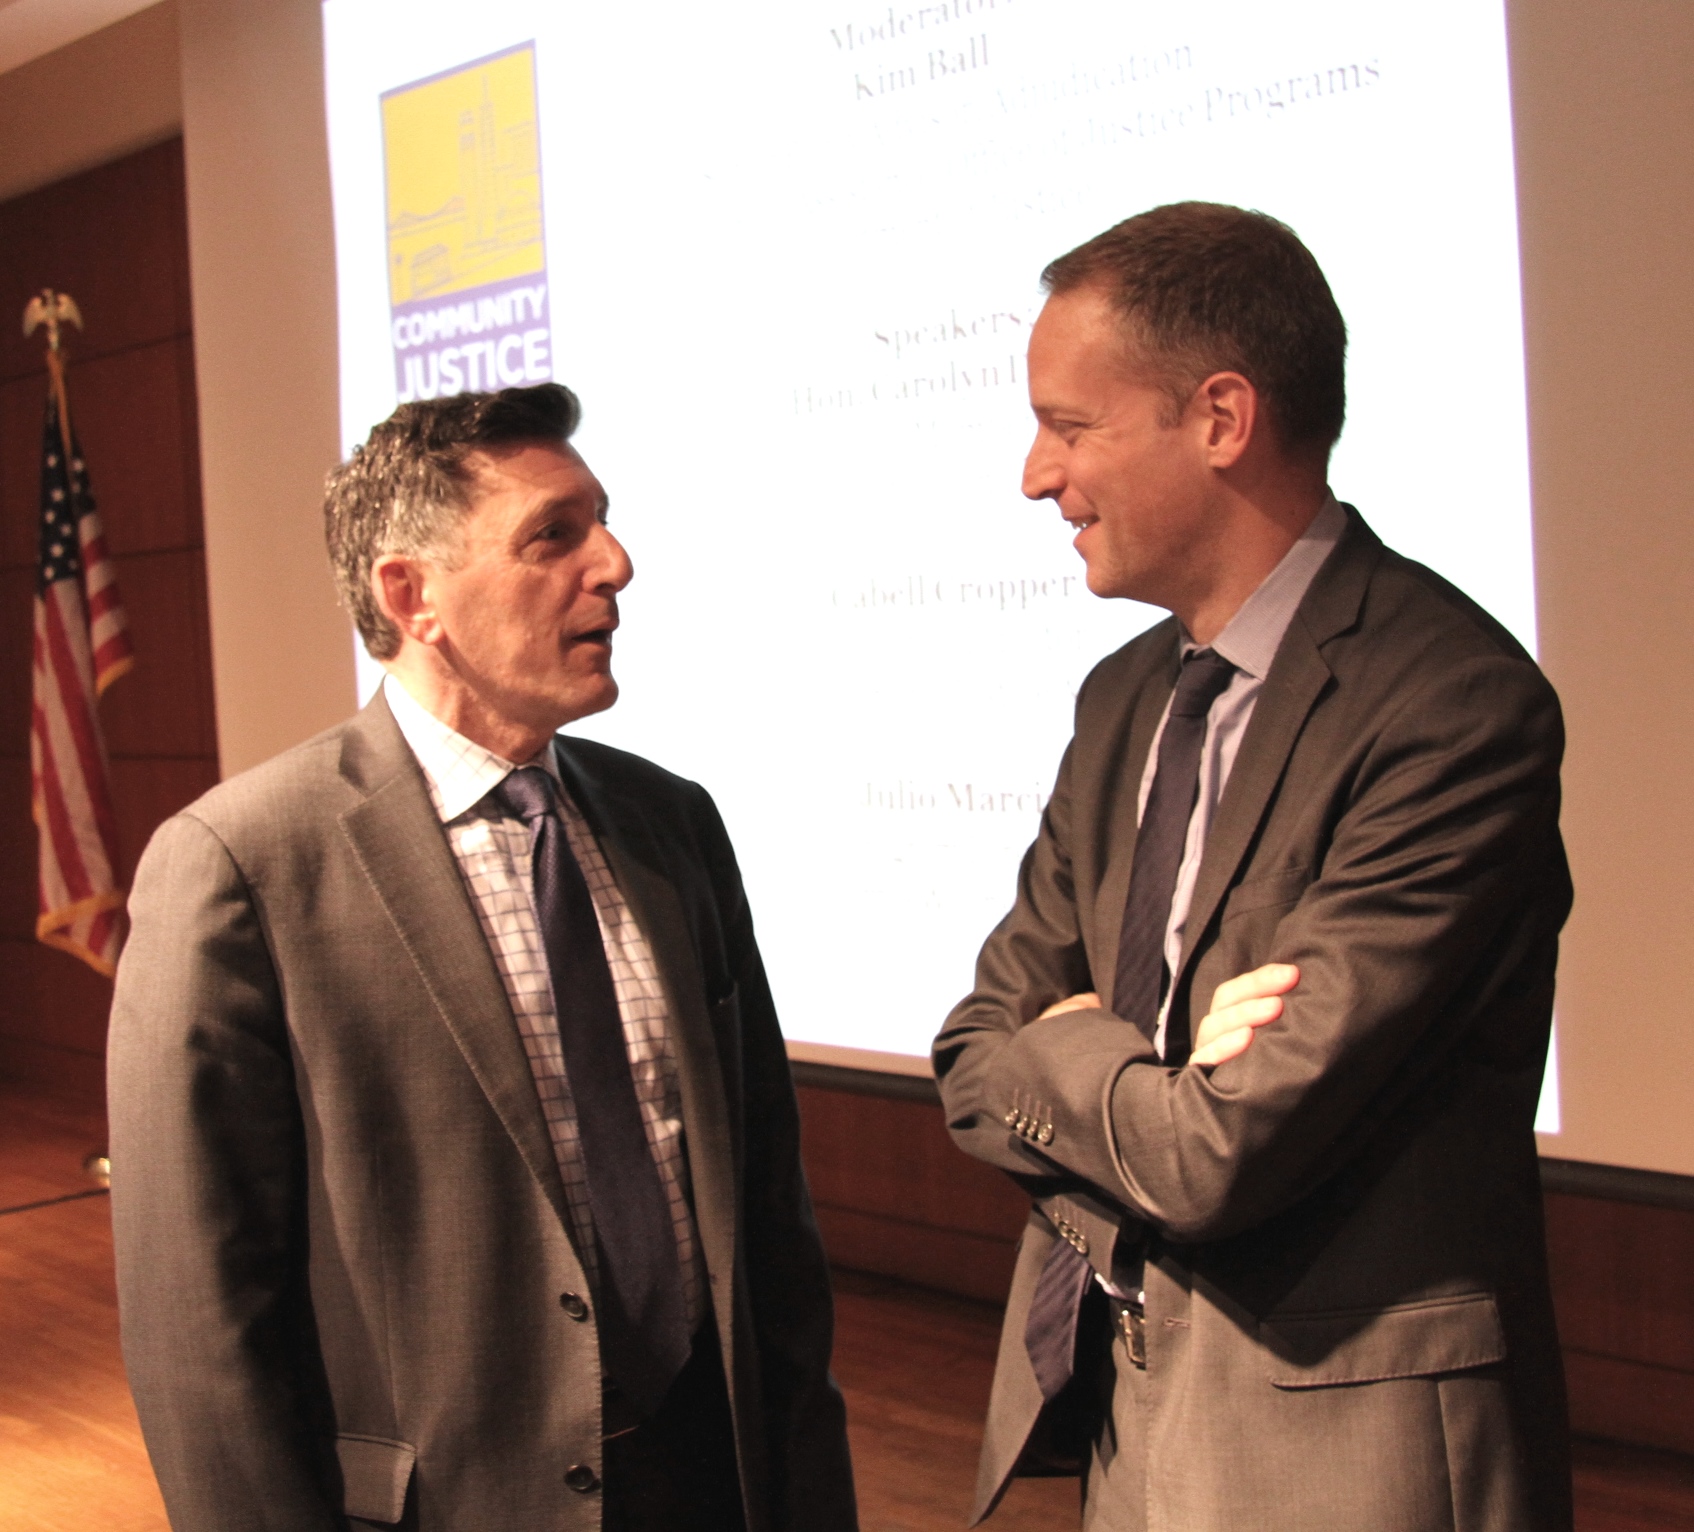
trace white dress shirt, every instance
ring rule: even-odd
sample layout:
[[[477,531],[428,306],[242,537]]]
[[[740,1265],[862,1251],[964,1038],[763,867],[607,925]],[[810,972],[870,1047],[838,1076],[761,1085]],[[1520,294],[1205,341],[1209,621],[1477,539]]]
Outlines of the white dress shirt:
[[[1284,635],[1313,578],[1334,547],[1346,525],[1346,514],[1331,494],[1305,532],[1208,646],[1236,667],[1236,673],[1209,709],[1199,769],[1198,791],[1177,876],[1164,943],[1167,973],[1175,974],[1180,963],[1188,916],[1208,833],[1266,677]],[[1140,782],[1138,816],[1144,815],[1156,770],[1159,746],[1169,712],[1168,702],[1150,747]],[[1154,1042],[1163,1057],[1170,994],[1168,988],[1161,1005]],[[1199,648],[1184,631],[1181,649],[1184,657]]]
[[[515,766],[456,732],[425,710],[391,674],[384,682],[385,699],[419,765],[503,981],[531,1070],[563,1182],[574,1236],[592,1282],[598,1278],[598,1257],[576,1116],[565,1069],[545,952],[535,910],[530,834],[523,820],[506,816],[486,797]],[[610,968],[643,1124],[670,1208],[690,1330],[704,1319],[705,1270],[689,1199],[680,1092],[666,1000],[647,940],[626,903],[587,822],[568,795],[551,744],[532,761],[555,778],[566,835],[592,896]]]

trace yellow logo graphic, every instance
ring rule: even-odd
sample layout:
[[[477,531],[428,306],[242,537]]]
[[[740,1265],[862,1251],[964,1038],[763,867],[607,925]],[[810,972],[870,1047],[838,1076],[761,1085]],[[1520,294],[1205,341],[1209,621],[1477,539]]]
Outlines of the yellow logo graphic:
[[[545,269],[533,43],[527,44],[387,93],[381,101],[386,178],[390,302],[395,308],[537,274]]]

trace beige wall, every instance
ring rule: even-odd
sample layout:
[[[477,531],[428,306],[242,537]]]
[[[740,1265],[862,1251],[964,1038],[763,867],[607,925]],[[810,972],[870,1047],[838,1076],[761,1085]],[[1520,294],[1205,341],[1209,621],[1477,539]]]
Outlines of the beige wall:
[[[324,474],[339,458],[335,274],[323,98],[321,20],[317,0],[180,0],[184,129],[210,605],[220,757],[225,775],[247,768],[347,716],[355,699],[351,630],[334,603],[318,517]]]
[[[0,201],[159,142],[180,132],[182,119],[176,0],[165,1],[0,76]]]
[[[1694,682],[1694,429],[1682,384],[1694,370],[1694,8],[1683,0],[1511,0],[1542,653],[1565,702],[1570,735],[1566,827],[1579,892],[1560,976],[1565,1131],[1545,1152],[1694,1174],[1694,1007],[1680,973],[1694,911]],[[345,715],[353,692],[349,629],[332,602],[315,517],[321,475],[338,450],[333,249],[323,141],[318,0],[173,0],[72,46],[0,79],[0,166],[32,185],[169,132],[169,100],[156,64],[169,26],[179,23],[220,751],[226,773],[254,763]],[[1486,401],[1475,401],[1474,429],[1487,430]]]
[[[1565,703],[1569,743],[1564,821],[1578,895],[1561,962],[1560,997],[1564,1132],[1543,1149],[1562,1156],[1694,1173],[1694,825],[1694,426],[1688,383],[1694,376],[1694,7],[1680,0],[1516,0],[1510,10],[1519,175],[1542,658]]]

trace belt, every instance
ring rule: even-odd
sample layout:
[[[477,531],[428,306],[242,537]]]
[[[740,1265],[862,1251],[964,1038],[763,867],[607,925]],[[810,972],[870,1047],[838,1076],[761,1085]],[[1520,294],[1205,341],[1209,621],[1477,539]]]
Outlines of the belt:
[[[1115,1327],[1123,1338],[1130,1361],[1137,1369],[1146,1370],[1145,1319],[1144,1308],[1142,1304],[1107,1293],[1106,1297],[1111,1310]]]

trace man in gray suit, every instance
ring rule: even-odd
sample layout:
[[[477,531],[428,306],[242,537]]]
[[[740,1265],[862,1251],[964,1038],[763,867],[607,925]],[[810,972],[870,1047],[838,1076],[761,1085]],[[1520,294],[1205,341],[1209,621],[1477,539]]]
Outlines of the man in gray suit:
[[[1000,1352],[979,1481],[979,1520],[1018,1473],[1082,1473],[1085,1528],[1222,1532],[1463,1532],[1570,1527],[1562,1376],[1548,1292],[1533,1123],[1548,1038],[1557,939],[1571,896],[1558,830],[1561,724],[1555,696],[1527,654],[1488,614],[1428,570],[1391,552],[1326,488],[1327,457],[1343,421],[1345,328],[1319,267],[1289,229],[1259,214],[1185,203],[1132,218],[1052,264],[1028,359],[1036,433],[1023,491],[1057,502],[1097,595],[1158,603],[1174,614],[1099,664],[1078,693],[1075,732],[1009,914],[984,945],[974,991],[951,1014],[933,1052],[950,1128],[966,1151],[1009,1172],[1032,1196]]]
[[[606,493],[569,442],[579,412],[569,391],[549,385],[402,406],[330,479],[327,536],[344,600],[387,681],[351,721],[216,789],[159,829],[138,870],[112,1017],[110,1070],[113,1207],[125,1357],[146,1439],[176,1532],[306,1531],[378,1524],[453,1532],[610,1528],[641,1532],[850,1532],[856,1523],[842,1401],[827,1371],[833,1330],[828,1276],[800,1164],[795,1096],[733,853],[707,793],[637,757],[554,731],[615,701],[610,645],[630,561],[606,525]]]

